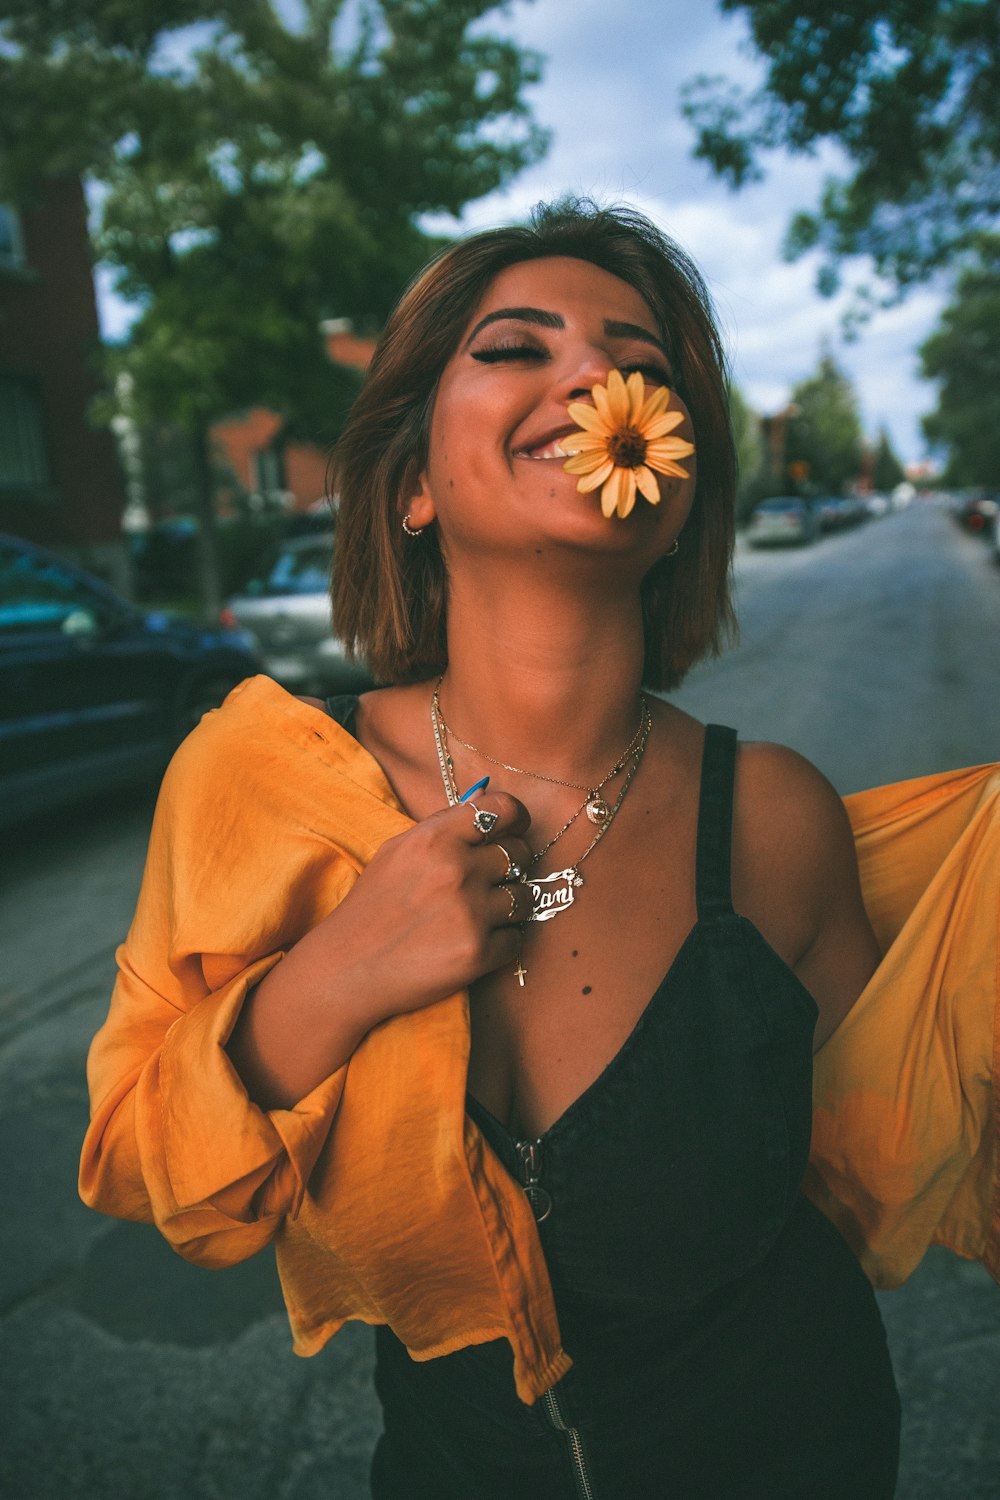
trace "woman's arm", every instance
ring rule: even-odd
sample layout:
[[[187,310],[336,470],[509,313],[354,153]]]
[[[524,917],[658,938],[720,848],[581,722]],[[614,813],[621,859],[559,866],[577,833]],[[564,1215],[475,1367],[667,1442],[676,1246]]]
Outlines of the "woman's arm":
[[[287,1107],[347,1060],[365,1034],[384,1019],[428,1005],[467,986],[475,979],[516,958],[521,936],[510,918],[512,893],[518,919],[527,916],[531,899],[523,889],[499,888],[507,858],[494,845],[500,840],[512,859],[526,865],[529,854],[521,836],[529,821],[523,805],[505,793],[480,796],[477,805],[499,815],[487,845],[472,827],[473,810],[458,806],[437,813],[382,845],[338,907],[292,946],[281,963],[249,994],[227,1049],[252,1098],[266,1107]]]
[[[363,869],[378,829],[402,822],[316,754],[305,733],[299,748],[265,729],[248,700],[241,718],[236,695],[226,709],[207,717],[176,754],[161,788],[136,916],[118,956],[120,972],[107,1021],[93,1042],[87,1066],[93,1112],[81,1159],[80,1191],[87,1204],[115,1216],[155,1222],[179,1253],[208,1265],[231,1264],[260,1248],[299,1206],[339,1105],[350,1053],[367,1030],[388,1016],[453,994],[474,976],[513,958],[518,943],[507,890],[498,885],[507,860],[474,831],[470,808],[453,808],[388,840]],[[516,828],[527,816],[516,802],[498,797],[480,800],[501,814],[497,828]],[[349,855],[336,843],[340,798],[350,827]],[[524,860],[516,834],[507,833],[504,846]],[[288,965],[286,982],[264,986]],[[239,1023],[249,993],[248,1021]]]
[[[819,1005],[814,1044],[817,1050],[847,1015],[881,960],[881,953],[863,905],[853,835],[843,802],[833,787],[811,763],[792,750],[777,745],[759,743],[742,746],[738,762],[734,856],[734,883],[738,908],[746,913],[793,969]]]

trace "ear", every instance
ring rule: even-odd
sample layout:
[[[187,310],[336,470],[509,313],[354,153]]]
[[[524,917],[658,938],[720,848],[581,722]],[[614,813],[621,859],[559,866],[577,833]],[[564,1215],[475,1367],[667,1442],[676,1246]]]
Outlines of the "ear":
[[[431,524],[436,518],[436,511],[426,471],[422,471],[415,479],[412,489],[409,485],[404,485],[401,493],[403,497],[401,508],[402,514],[408,516],[410,525],[416,529],[423,528]]]

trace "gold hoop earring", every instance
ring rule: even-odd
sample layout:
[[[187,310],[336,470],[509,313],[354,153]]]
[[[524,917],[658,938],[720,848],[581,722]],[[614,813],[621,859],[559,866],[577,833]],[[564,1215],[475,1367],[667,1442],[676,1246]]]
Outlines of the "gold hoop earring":
[[[405,533],[411,537],[418,537],[423,533],[424,527],[415,528],[410,525],[409,518],[409,511],[402,519],[402,526]]]

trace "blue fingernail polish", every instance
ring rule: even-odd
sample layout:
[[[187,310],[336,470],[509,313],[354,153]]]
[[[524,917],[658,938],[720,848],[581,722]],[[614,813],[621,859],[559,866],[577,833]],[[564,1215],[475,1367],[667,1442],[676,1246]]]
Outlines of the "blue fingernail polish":
[[[479,792],[485,789],[489,785],[490,777],[487,775],[468,789],[465,793],[460,796],[459,803],[465,803],[472,797]]]

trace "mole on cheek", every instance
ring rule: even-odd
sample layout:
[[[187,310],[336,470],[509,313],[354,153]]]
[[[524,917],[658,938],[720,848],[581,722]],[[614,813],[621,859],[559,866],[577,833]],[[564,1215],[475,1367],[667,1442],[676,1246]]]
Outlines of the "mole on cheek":
[[[578,955],[578,950],[572,950],[571,955],[575,959]]]
[[[589,995],[592,991],[592,986],[588,985],[584,985],[582,989],[582,995]]]

